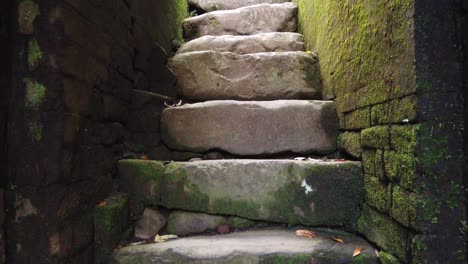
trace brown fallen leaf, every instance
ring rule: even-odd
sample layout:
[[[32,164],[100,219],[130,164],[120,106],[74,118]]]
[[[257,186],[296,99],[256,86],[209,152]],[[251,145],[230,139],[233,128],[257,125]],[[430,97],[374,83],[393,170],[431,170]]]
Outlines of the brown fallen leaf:
[[[300,229],[296,231],[296,235],[298,236],[302,236],[310,238],[314,238],[318,236],[316,233],[309,230],[304,229]]]
[[[104,206],[108,203],[105,201],[101,201],[99,204],[99,206]]]
[[[344,240],[337,236],[334,236],[330,237],[330,239],[335,241],[339,243],[344,243]]]
[[[359,247],[355,249],[353,253],[353,257],[355,257],[361,254],[364,250],[364,248],[360,247]]]

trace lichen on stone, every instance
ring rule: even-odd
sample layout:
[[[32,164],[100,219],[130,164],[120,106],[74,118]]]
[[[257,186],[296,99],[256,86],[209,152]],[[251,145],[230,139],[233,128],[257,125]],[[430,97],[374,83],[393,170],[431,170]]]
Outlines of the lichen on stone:
[[[30,70],[34,70],[44,59],[44,56],[42,51],[37,40],[33,38],[34,39],[29,40],[28,45],[28,65]]]

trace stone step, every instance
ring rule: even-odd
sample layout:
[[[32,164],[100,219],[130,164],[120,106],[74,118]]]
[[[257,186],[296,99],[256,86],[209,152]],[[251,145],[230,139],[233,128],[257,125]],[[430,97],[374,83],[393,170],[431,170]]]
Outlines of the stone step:
[[[269,33],[262,33],[253,35],[241,36],[226,35],[218,36],[204,36],[193,40],[185,44],[178,50],[178,54],[197,51],[206,51],[231,52],[239,54],[247,54],[265,52],[303,51],[305,51],[303,35],[297,33],[285,32],[273,32]]]
[[[321,84],[318,64],[311,54],[304,52],[270,52],[241,55],[229,52],[201,51],[178,54],[169,61],[170,67],[177,77],[178,81],[177,85],[179,95],[191,100],[203,101],[212,100],[267,100],[290,99],[321,99]]]
[[[170,148],[175,150],[195,152],[206,152],[210,150],[221,150],[238,155],[250,155],[273,154],[288,152],[326,155],[336,150],[337,138],[339,133],[338,122],[334,101],[276,100],[278,101],[210,101],[201,103],[187,104],[177,107],[164,109],[161,118],[161,133],[163,142]]]
[[[221,263],[318,263],[325,264],[348,263],[359,263],[368,264],[379,263],[375,253],[375,248],[364,240],[352,234],[326,229],[312,230],[320,236],[312,239],[295,235],[295,230],[287,229],[263,229],[212,236],[200,236],[176,239],[169,242],[121,248],[115,251],[112,263]],[[359,247],[364,248],[363,253],[353,258],[353,251]],[[329,238],[333,236],[340,236],[346,243],[338,243]]]
[[[294,32],[297,28],[297,14],[298,10],[296,4],[288,2],[281,4],[262,4],[244,7],[232,10],[215,11],[187,19],[183,23],[185,39],[190,40],[206,35],[249,35],[268,32]]]
[[[254,5],[266,3],[269,4],[281,3],[290,2],[290,0],[232,0],[189,0],[189,4],[197,10],[204,12],[209,12],[219,10],[229,10]]]
[[[173,162],[164,166],[156,161],[130,160],[121,160],[118,164],[119,173],[118,178],[123,191],[129,194],[131,207],[142,202],[171,209],[178,209],[220,215],[235,216],[255,220],[311,226],[353,226],[358,216],[363,200],[363,180],[360,162],[340,161],[325,161],[317,160],[307,161],[283,160],[209,160],[186,162]]]

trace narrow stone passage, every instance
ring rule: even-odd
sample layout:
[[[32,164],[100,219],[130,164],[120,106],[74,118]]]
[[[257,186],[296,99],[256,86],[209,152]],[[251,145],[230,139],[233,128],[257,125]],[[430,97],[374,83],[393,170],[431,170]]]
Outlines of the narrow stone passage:
[[[237,230],[261,227],[261,221],[288,225],[325,226],[354,229],[363,200],[363,180],[360,163],[325,158],[336,151],[339,130],[335,102],[321,100],[321,85],[318,61],[311,53],[304,50],[303,36],[297,33],[297,6],[289,1],[259,0],[230,1],[216,0],[192,0],[191,4],[204,14],[187,19],[184,24],[185,36],[188,41],[168,63],[177,78],[178,96],[191,103],[166,108],[161,115],[161,133],[163,142],[172,150],[205,154],[217,150],[237,158],[235,159],[196,160],[168,163],[144,160],[123,160],[119,162],[119,178],[122,188],[129,196],[131,213],[138,216],[143,210],[140,204],[159,206],[169,210],[167,231],[172,234],[191,235],[217,229],[221,224]],[[320,237],[313,239],[295,236],[293,230],[270,230],[237,232],[227,235],[184,238],[160,244],[130,247],[116,251],[113,258],[118,263],[243,263],[310,263],[311,259],[324,263],[351,263],[353,250],[357,247],[367,248],[358,258],[363,263],[377,263],[373,247],[363,240],[348,233],[327,229],[319,230]],[[264,159],[265,156],[274,157],[290,152],[291,159]],[[332,236],[343,237],[347,243],[340,245],[328,238]],[[305,158],[293,160],[294,156],[326,157],[322,159]]]

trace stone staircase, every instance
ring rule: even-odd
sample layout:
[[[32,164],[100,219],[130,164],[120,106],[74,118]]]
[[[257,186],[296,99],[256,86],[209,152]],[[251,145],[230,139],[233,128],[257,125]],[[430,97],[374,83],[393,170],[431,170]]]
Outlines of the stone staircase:
[[[192,160],[183,162],[168,162],[145,160],[121,160],[118,164],[120,189],[128,195],[132,215],[141,214],[144,206],[160,207],[168,211],[167,233],[190,235],[228,225],[228,234],[188,236],[163,243],[124,247],[115,251],[112,258],[114,263],[378,263],[373,246],[357,236],[343,231],[326,228],[313,229],[319,236],[314,238],[296,236],[294,226],[315,227],[319,226],[353,230],[363,201],[363,180],[360,163],[325,158],[336,151],[336,141],[339,131],[334,101],[321,101],[321,85],[317,57],[305,51],[302,36],[296,33],[297,21],[297,5],[284,0],[189,0],[197,10],[208,12],[186,20],[184,24],[186,39],[191,41],[183,45],[168,64],[178,78],[178,94],[190,103],[164,109],[160,120],[162,140],[171,150],[201,153],[217,152],[226,153],[231,159]],[[363,253],[353,259],[353,251],[359,247],[365,248]],[[334,241],[330,237],[340,237],[345,243]],[[316,158],[294,158],[299,156]]]

